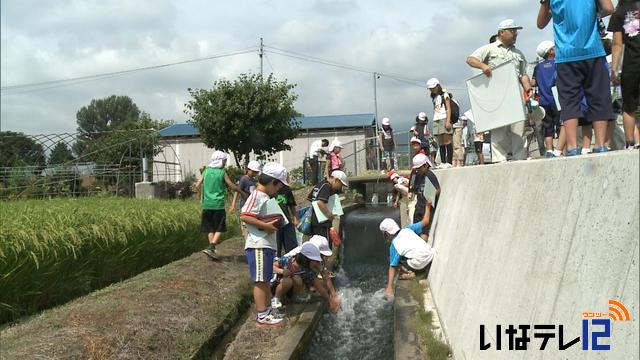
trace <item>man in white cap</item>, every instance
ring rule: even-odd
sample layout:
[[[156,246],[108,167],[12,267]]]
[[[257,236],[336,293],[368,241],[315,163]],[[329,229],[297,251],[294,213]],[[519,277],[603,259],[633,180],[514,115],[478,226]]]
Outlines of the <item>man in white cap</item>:
[[[395,143],[394,139],[393,130],[390,125],[390,119],[386,117],[382,119],[382,127],[379,133],[379,148],[382,155],[381,158],[384,166],[382,167],[387,169],[387,171],[395,168],[395,156],[394,152],[395,148]]]
[[[440,190],[440,184],[435,174],[430,170],[432,164],[428,157],[424,154],[418,154],[413,157],[412,162],[413,163],[410,184],[410,191],[414,194],[415,202],[415,206],[413,210],[413,214],[410,213],[410,217],[412,218],[414,223],[421,221],[424,215],[426,201],[424,194],[425,182],[429,180],[436,190],[436,195],[434,203],[430,206],[434,207],[431,212],[432,217],[439,198]],[[428,240],[429,226],[424,226],[423,233],[419,235],[425,240]]]
[[[329,230],[332,226],[332,222],[335,216],[328,207],[329,196],[340,194],[344,186],[348,188],[349,184],[346,174],[340,170],[334,170],[327,179],[323,180],[317,184],[309,195],[308,200],[311,202],[317,202],[317,207],[322,213],[327,220],[319,221],[314,207],[311,224],[311,231],[313,235],[319,235],[329,239]]]
[[[467,64],[474,68],[480,69],[486,76],[491,77],[493,68],[506,62],[512,61],[516,63],[517,76],[518,76],[524,92],[531,93],[532,89],[529,77],[526,72],[527,63],[524,54],[515,47],[518,31],[523,28],[517,25],[513,19],[508,19],[500,22],[498,26],[498,36],[495,42],[483,46],[474,51],[467,59]],[[525,122],[518,122],[511,125],[491,130],[491,146],[492,162],[505,162],[510,153],[513,160],[526,160],[528,155],[526,150],[528,146],[524,138]]]
[[[379,227],[387,244],[389,244],[390,262],[388,273],[387,285],[385,291],[385,297],[392,300],[394,293],[394,280],[399,267],[401,272],[400,279],[409,279],[415,277],[415,272],[423,271],[431,262],[434,256],[435,252],[428,243],[419,236],[429,224],[431,217],[431,202],[425,203],[425,213],[420,221],[401,229],[393,219],[387,218],[381,222]]]
[[[201,218],[201,231],[207,233],[209,245],[203,252],[213,259],[216,259],[215,252],[215,247],[221,240],[222,233],[226,231],[226,214],[225,210],[226,196],[226,188],[236,191],[243,192],[231,180],[224,170],[228,158],[227,154],[221,151],[214,151],[212,155],[209,163],[196,183],[196,188],[201,194],[202,215]]]

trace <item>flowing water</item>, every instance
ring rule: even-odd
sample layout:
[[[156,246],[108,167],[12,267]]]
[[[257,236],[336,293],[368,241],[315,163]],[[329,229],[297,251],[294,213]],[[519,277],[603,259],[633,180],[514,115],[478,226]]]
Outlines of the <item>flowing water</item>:
[[[384,299],[384,288],[386,283],[388,264],[388,249],[379,230],[379,223],[387,216],[399,221],[398,209],[371,206],[354,210],[345,215],[343,236],[344,242],[342,266],[334,282],[342,301],[342,312],[336,315],[328,313],[323,315],[306,354],[305,359],[312,360],[346,359],[371,360],[393,359],[393,319],[392,304]]]

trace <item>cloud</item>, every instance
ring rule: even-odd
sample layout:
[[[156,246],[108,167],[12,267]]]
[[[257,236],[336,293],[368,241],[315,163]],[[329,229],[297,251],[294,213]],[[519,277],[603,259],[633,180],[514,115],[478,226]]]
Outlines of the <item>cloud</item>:
[[[348,0],[324,1],[235,1],[231,7],[226,3],[200,0],[96,1],[77,1],[52,2],[24,1],[1,2],[1,77],[3,86],[87,75],[173,62],[257,46],[261,36],[267,45],[337,62],[425,81],[432,76],[438,77],[466,107],[464,80],[474,73],[464,62],[468,54],[486,42],[502,18],[514,18],[525,27],[518,40],[518,45],[532,61],[537,42],[551,37],[551,30],[539,31],[534,27],[537,5],[527,0],[511,0],[496,2],[461,0],[439,3],[411,0],[393,3],[380,1]],[[256,51],[248,54],[135,73],[103,80],[21,94],[2,91],[1,129],[32,133],[74,131],[75,113],[92,100],[113,94],[130,96],[140,108],[155,117],[184,122],[183,104],[189,99],[187,88],[210,88],[215,80],[222,78],[232,79],[244,72],[259,73],[259,59]],[[297,110],[308,115],[374,112],[372,74],[352,71],[286,57],[267,48],[264,69],[297,84]],[[382,76],[377,82],[379,116],[389,116],[399,129],[406,129],[420,110],[431,114],[433,110],[424,88],[413,83]]]

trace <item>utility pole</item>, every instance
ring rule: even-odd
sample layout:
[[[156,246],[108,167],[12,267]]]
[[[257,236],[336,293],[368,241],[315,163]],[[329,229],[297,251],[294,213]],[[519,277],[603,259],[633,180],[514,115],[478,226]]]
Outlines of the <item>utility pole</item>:
[[[260,61],[260,72],[262,78],[263,76],[263,58],[264,52],[263,39],[261,36],[260,41],[259,53]]]
[[[374,94],[375,128],[374,135],[375,139],[374,143],[376,156],[376,166],[377,170],[380,170],[380,160],[379,156],[380,156],[378,140],[379,122],[378,116],[377,99],[377,80],[378,76],[377,72],[373,72],[373,86]]]

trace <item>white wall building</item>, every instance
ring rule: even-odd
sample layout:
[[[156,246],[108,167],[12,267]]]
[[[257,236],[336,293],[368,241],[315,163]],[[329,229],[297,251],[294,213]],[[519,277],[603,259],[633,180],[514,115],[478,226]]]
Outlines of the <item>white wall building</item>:
[[[346,166],[345,170],[352,175],[356,175],[371,167],[375,163],[365,147],[365,139],[374,137],[375,121],[375,114],[352,114],[350,115],[315,116],[304,116],[296,117],[300,124],[302,130],[298,137],[287,142],[293,149],[272,155],[270,160],[279,162],[290,170],[301,167],[312,142],[316,140],[325,138],[331,141],[337,138],[344,144],[342,155],[345,160]],[[160,131],[162,151],[154,157],[153,170],[153,181],[181,181],[193,174],[198,175],[198,169],[207,164],[213,150],[206,147],[200,138],[198,129],[188,123],[172,125]],[[228,165],[235,166],[235,161],[232,156]]]

